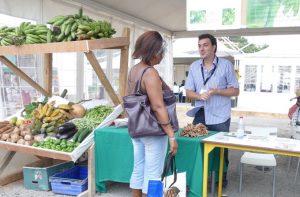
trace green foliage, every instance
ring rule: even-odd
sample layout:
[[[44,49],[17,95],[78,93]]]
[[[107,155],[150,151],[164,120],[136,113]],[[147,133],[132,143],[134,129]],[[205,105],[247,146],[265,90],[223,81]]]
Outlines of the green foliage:
[[[190,12],[190,24],[202,24],[206,22],[206,11],[204,10],[193,10],[191,11]]]
[[[235,9],[231,8],[226,8],[228,9],[223,9],[222,21],[222,25],[230,25],[234,24],[235,18]]]
[[[235,44],[238,48],[244,48],[242,49],[244,53],[254,53],[262,50],[268,47],[268,45],[267,44],[257,45],[250,43],[248,41],[245,37],[239,36],[231,36],[233,37],[229,37],[229,40]],[[224,43],[228,48],[232,48],[231,46],[225,43]]]

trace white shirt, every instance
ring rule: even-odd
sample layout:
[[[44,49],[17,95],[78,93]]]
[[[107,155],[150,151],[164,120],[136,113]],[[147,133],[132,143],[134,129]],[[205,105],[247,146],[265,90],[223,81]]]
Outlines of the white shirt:
[[[173,92],[175,93],[179,93],[179,86],[178,85],[174,85],[173,88]]]
[[[182,92],[182,96],[186,96],[186,91],[184,86],[182,86],[178,89],[180,89],[180,92]]]

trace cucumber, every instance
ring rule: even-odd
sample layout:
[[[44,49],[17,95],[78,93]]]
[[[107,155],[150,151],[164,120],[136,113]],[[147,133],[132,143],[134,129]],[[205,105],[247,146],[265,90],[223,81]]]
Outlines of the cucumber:
[[[79,136],[77,141],[81,143],[89,134],[90,132],[90,130],[86,129],[85,130],[81,132]]]
[[[77,131],[73,137],[74,138],[72,138],[74,142],[77,142],[78,140],[78,138],[81,133],[81,131]]]

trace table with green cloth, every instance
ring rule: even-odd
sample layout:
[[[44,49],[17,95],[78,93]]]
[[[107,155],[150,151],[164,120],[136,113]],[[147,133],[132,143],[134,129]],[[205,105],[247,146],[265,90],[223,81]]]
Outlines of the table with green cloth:
[[[129,136],[127,127],[117,128],[112,126],[95,130],[95,134],[94,138],[95,142],[95,168],[96,174],[95,178],[96,184],[96,192],[106,192],[106,181],[129,183],[133,167],[133,148],[130,136]],[[189,190],[189,197],[196,197],[202,196],[203,164],[203,145],[201,142],[203,139],[216,133],[217,132],[210,132],[209,135],[201,137],[185,137],[179,136],[179,130],[176,135],[178,146],[178,151],[176,157],[176,165],[179,172],[186,172],[186,179]],[[218,149],[210,154],[209,165],[209,169],[215,171],[217,176],[219,161],[219,150]]]

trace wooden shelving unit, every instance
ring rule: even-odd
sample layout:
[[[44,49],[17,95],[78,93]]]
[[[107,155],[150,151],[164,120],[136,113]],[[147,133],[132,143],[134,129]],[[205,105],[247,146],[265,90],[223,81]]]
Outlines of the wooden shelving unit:
[[[45,96],[52,96],[52,63],[53,53],[72,52],[83,52],[87,58],[115,106],[119,105],[121,102],[121,98],[125,93],[125,85],[127,80],[129,47],[130,41],[130,33],[129,28],[124,28],[122,37],[112,38],[108,38],[93,40],[87,40],[67,42],[54,43],[25,45],[17,46],[0,46],[0,61],[13,71],[17,75]],[[120,49],[121,51],[119,77],[119,95],[114,91],[109,81],[96,58],[93,51],[97,49]],[[0,147],[9,151],[2,159],[0,163],[0,175],[9,164],[16,152],[28,153],[42,158],[44,157],[63,160],[72,160],[70,153],[66,153],[57,151],[49,150],[0,141]],[[43,87],[34,81],[6,57],[4,55],[24,55],[26,54],[40,54],[44,55],[44,69],[43,73],[44,77]],[[80,196],[92,196],[95,191],[94,180],[94,169],[93,165],[94,157],[94,144],[92,144],[89,149],[89,165],[88,163],[89,171],[89,189]],[[22,178],[18,172],[15,176],[10,175],[8,181],[5,177],[5,184]],[[0,184],[4,181],[0,180]]]

